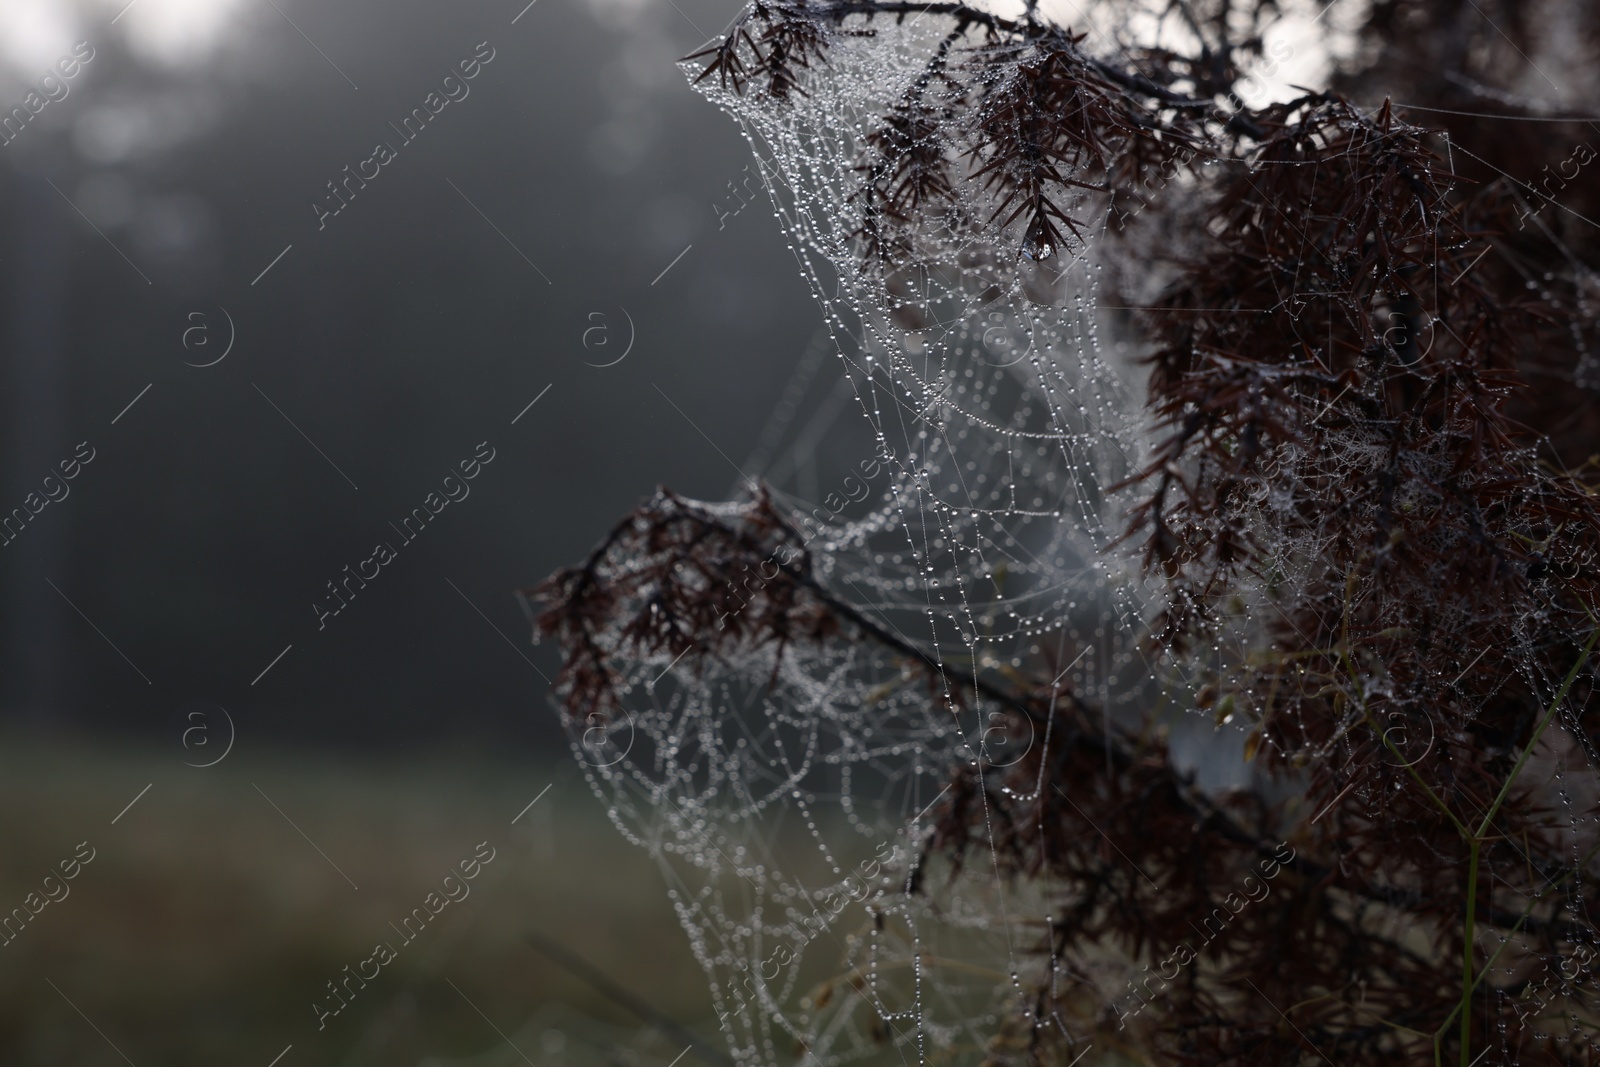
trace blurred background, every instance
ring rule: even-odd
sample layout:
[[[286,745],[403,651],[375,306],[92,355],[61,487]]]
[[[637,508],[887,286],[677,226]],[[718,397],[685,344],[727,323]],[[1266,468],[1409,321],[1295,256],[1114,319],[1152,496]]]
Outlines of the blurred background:
[[[739,130],[691,91],[673,62],[724,28],[740,0],[332,0],[0,0],[0,357],[4,382],[0,501],[0,914],[25,909],[0,946],[0,1061],[9,1064],[446,1064],[715,1062],[684,1033],[716,1036],[705,986],[650,860],[610,827],[546,701],[553,652],[534,646],[517,590],[576,560],[656,484],[721,500],[744,469],[777,472],[802,493],[835,453],[846,463],[867,438],[834,390],[815,305],[752,174]],[[483,843],[496,859],[333,1018],[329,985],[353,969]],[[71,882],[43,881],[63,861],[93,853]],[[458,465],[488,456],[468,482]]]

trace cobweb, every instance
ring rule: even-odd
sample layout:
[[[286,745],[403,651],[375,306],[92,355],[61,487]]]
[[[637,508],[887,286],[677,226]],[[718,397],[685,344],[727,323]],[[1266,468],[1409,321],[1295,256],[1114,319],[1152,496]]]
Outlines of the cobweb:
[[[822,326],[744,474],[766,472],[773,497],[802,530],[820,583],[951,673],[1008,675],[1041,664],[1117,718],[1162,685],[1187,686],[1139,657],[1133,638],[1152,596],[1126,555],[1109,552],[1130,502],[1114,489],[1147,462],[1138,373],[1099,301],[1102,274],[1116,266],[1105,239],[1108,205],[1091,187],[1063,190],[1059,207],[1078,224],[1046,241],[1014,222],[980,180],[959,181],[886,258],[875,258],[870,171],[887,115],[915,94],[933,115],[960,112],[936,70],[968,58],[947,20],[847,21],[789,91],[733,91],[714,73],[694,85],[740,125],[783,231],[822,313]],[[681,666],[668,652],[623,665],[624,714],[590,720],[573,747],[618,829],[657,859],[732,1055],[740,1064],[983,1061],[1002,1058],[1018,1027],[1057,1028],[1072,1057],[1093,1025],[1031,1014],[1056,989],[1046,887],[1000,879],[996,855],[956,870],[923,866],[931,820],[956,767],[1005,768],[1051,738],[1016,734],[1031,727],[929,689],[891,648],[843,640],[826,645],[793,642]],[[1280,501],[1263,482],[1261,498],[1237,503],[1282,589],[1308,585],[1322,574],[1316,533],[1274,534]],[[1220,663],[1259,640],[1264,588],[1249,587],[1210,651]],[[1547,746],[1537,761],[1560,808],[1573,811],[1593,801],[1562,774],[1583,755]],[[1379,445],[1350,437],[1338,454],[1282,452],[1283,465],[1380,463]],[[802,395],[835,359],[838,386],[777,455]],[[1128,963],[1108,957],[1103,974],[1072,976],[1083,986],[1120,987]],[[833,428],[851,408],[861,417],[856,433]],[[1153,297],[1161,278],[1120,286]],[[743,504],[695,506],[736,519]],[[822,453],[843,467],[817,467]]]
[[[1020,226],[1003,227],[979,182],[964,182],[946,216],[893,271],[863,265],[862,136],[922,78],[948,24],[932,18],[835,36],[827,57],[784,102],[760,91],[738,96],[708,77],[696,86],[737,121],[753,151],[777,216],[823,313],[825,334],[801,371],[833,354],[844,382],[834,402],[857,409],[871,435],[841,473],[816,475],[814,500],[774,489],[774,496],[799,522],[823,584],[947,667],[1005,672],[1042,658],[1111,711],[1132,677],[1115,620],[1136,620],[1142,607],[1135,576],[1104,553],[1121,510],[1110,488],[1136,470],[1135,389],[1114,344],[1101,339],[1095,225],[1061,248],[1028,248]],[[733,1054],[740,1063],[981,1060],[1002,1016],[1027,1013],[1022,991],[1040,979],[1031,951],[1046,923],[1049,902],[978,867],[939,892],[937,904],[902,890],[931,873],[911,869],[953,764],[1009,765],[1042,737],[1018,736],[980,705],[953,712],[888,653],[856,642],[823,648],[798,645],[689,669],[663,657],[629,666],[630,707],[574,740],[589,781],[626,837],[657,857]],[[1077,218],[1104,218],[1105,205],[1086,192],[1071,206]]]

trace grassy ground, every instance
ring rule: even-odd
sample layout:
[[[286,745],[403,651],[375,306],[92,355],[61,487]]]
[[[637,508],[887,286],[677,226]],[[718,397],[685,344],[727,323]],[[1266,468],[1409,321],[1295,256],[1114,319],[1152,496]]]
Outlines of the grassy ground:
[[[717,1033],[706,990],[649,857],[622,841],[569,761],[523,767],[445,758],[353,762],[322,755],[235,753],[208,770],[185,767],[182,752],[141,753],[0,739],[0,913],[9,913],[85,840],[96,852],[59,902],[48,904],[0,950],[0,1064],[195,1067],[225,1063],[259,1067],[287,1067],[391,1065],[668,1064],[686,1042],[661,1034],[528,946],[530,931],[563,945],[631,991],[709,1039]],[[392,928],[483,842],[495,851],[462,902],[449,904],[408,944]],[[333,1006],[326,984],[367,958],[380,940],[398,948],[397,957],[320,1030],[313,1002]],[[549,784],[539,803],[512,821]]]

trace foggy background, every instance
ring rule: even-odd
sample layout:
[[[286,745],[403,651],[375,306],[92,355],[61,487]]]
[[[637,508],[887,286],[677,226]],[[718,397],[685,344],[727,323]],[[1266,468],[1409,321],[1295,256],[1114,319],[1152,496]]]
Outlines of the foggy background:
[[[247,742],[400,747],[467,744],[540,751],[557,738],[542,696],[554,658],[526,647],[529,627],[513,591],[576,559],[656,484],[719,499],[749,453],[821,320],[766,203],[730,213],[748,155],[733,123],[693,93],[674,64],[733,16],[735,0],[539,0],[534,4],[138,0],[132,6],[10,1],[0,28],[6,70],[0,100],[19,102],[75,41],[89,41],[95,56],[0,153],[3,158],[6,417],[4,508],[9,513],[86,440],[96,457],[4,550],[4,708],[14,726],[154,740],[190,700],[225,706]],[[412,544],[393,528],[486,440],[496,457]],[[494,56],[409,144],[396,129],[474,49]],[[337,617],[319,619],[314,603],[338,606],[328,588],[386,540],[400,553]],[[385,141],[397,155],[334,216],[328,184],[352,174]]]
[[[813,344],[822,321],[767,203],[752,202],[748,151],[734,124],[691,91],[674,62],[723,29],[739,0],[471,0],[447,3],[273,0],[0,1],[0,110],[13,117],[0,150],[0,355],[4,385],[0,516],[15,515],[0,560],[0,915],[20,906],[74,849],[94,853],[61,899],[0,944],[0,1061],[9,1064],[669,1064],[690,1044],[665,1018],[714,1038],[709,996],[650,859],[618,836],[583,780],[546,700],[554,650],[535,646],[516,591],[575,561],[657,484],[716,500],[773,460],[802,492],[829,446],[848,458],[868,436],[833,394],[832,357]],[[453,906],[336,1019],[317,1021],[329,982],[355,963],[482,841],[497,852],[466,902]],[[410,544],[395,528],[468,459],[494,457]],[[409,143],[396,128],[474,54],[493,55]],[[655,1020],[528,944],[530,934],[553,940],[660,1014]],[[336,616],[330,588],[386,542],[398,552]],[[396,153],[334,216],[328,184],[357,171],[383,141]]]

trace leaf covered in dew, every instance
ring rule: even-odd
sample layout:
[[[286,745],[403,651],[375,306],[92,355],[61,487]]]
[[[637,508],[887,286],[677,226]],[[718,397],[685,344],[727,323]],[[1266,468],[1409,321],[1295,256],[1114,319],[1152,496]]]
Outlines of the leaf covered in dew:
[[[958,4],[793,0],[750,5],[722,40],[684,61],[691,84],[740,124],[813,295],[882,476],[819,491],[824,507],[768,485],[736,504],[698,503],[664,491],[622,521],[584,563],[549,580],[541,626],[567,654],[558,689],[569,723],[597,711],[631,731],[627,753],[583,761],[618,826],[670,869],[676,907],[740,1063],[786,1054],[837,1065],[889,1048],[903,1061],[1072,1062],[1088,1046],[1159,1064],[1597,1061],[1583,1033],[1597,996],[1563,961],[1594,938],[1599,743],[1587,646],[1600,600],[1595,465],[1568,467],[1552,436],[1600,453],[1593,395],[1576,390],[1594,345],[1596,238],[1514,232],[1522,189],[1479,172],[1451,138],[1387,100],[1297,90],[1249,108],[1219,104],[1265,50],[1275,5],[1106,5],[1121,41],[1052,24],[1032,6],[1012,17]],[[1409,54],[1430,42],[1387,33],[1388,7],[1362,14],[1371,49]],[[1513,30],[1515,48],[1478,36],[1475,53],[1514,70],[1535,42]],[[1523,113],[1507,146],[1544,135],[1541,116]],[[1372,86],[1378,74],[1349,60],[1340,84]],[[1406,7],[1443,35],[1442,3]],[[1546,439],[1521,416],[1557,411]]]

